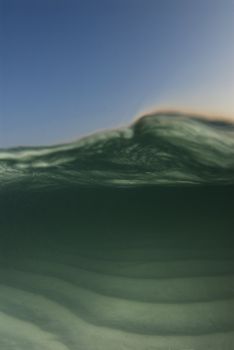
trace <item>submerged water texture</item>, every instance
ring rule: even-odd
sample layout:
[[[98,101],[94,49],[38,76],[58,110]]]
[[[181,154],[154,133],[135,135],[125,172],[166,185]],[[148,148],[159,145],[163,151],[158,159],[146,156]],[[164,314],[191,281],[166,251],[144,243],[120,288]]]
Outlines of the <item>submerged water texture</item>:
[[[233,250],[234,204],[234,127],[231,123],[209,120],[177,113],[158,113],[140,119],[128,128],[98,133],[69,144],[50,147],[6,149],[0,152],[0,350],[230,350],[234,349],[234,254]]]

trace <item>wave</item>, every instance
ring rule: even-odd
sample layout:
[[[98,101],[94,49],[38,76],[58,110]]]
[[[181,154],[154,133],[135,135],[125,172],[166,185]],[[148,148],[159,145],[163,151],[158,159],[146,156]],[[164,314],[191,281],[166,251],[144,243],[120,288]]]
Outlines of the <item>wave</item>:
[[[159,112],[143,116],[133,124],[124,128],[100,132],[71,143],[47,147],[22,147],[0,150],[0,173],[1,187],[26,182],[29,188],[46,188],[77,185],[114,186],[171,185],[225,184],[234,184],[234,124],[226,121],[207,119],[202,116],[197,116],[176,112]]]

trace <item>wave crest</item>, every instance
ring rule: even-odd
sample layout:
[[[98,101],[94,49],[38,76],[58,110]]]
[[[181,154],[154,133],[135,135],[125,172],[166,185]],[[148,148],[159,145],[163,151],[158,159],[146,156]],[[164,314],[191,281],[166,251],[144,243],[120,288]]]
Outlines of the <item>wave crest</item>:
[[[30,187],[50,187],[80,185],[138,186],[144,185],[223,184],[234,184],[234,124],[220,120],[208,120],[201,116],[196,116],[175,112],[158,112],[153,114],[143,116],[133,124],[125,128],[100,132],[81,139],[72,143],[47,147],[23,147],[0,150],[0,173],[1,187],[26,181]]]

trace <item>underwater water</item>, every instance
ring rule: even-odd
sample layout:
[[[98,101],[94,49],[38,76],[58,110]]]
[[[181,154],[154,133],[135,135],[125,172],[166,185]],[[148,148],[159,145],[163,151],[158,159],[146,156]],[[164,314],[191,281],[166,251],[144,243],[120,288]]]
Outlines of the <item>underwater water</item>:
[[[181,114],[164,112],[145,116],[129,127],[98,133],[69,144],[48,147],[4,149],[0,151],[0,350],[230,350],[234,348],[234,124]]]

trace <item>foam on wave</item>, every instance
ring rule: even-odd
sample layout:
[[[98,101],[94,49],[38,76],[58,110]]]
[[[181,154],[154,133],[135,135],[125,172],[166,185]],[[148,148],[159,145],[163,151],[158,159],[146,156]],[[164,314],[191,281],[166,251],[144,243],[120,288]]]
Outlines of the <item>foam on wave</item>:
[[[19,183],[26,181],[31,188],[68,186],[76,185],[131,186],[151,185],[214,184],[234,184],[234,124],[220,120],[208,120],[201,116],[194,116],[183,113],[169,112],[158,112],[142,117],[129,127],[97,133],[68,144],[46,147],[19,148],[0,150],[0,172],[1,186]]]

